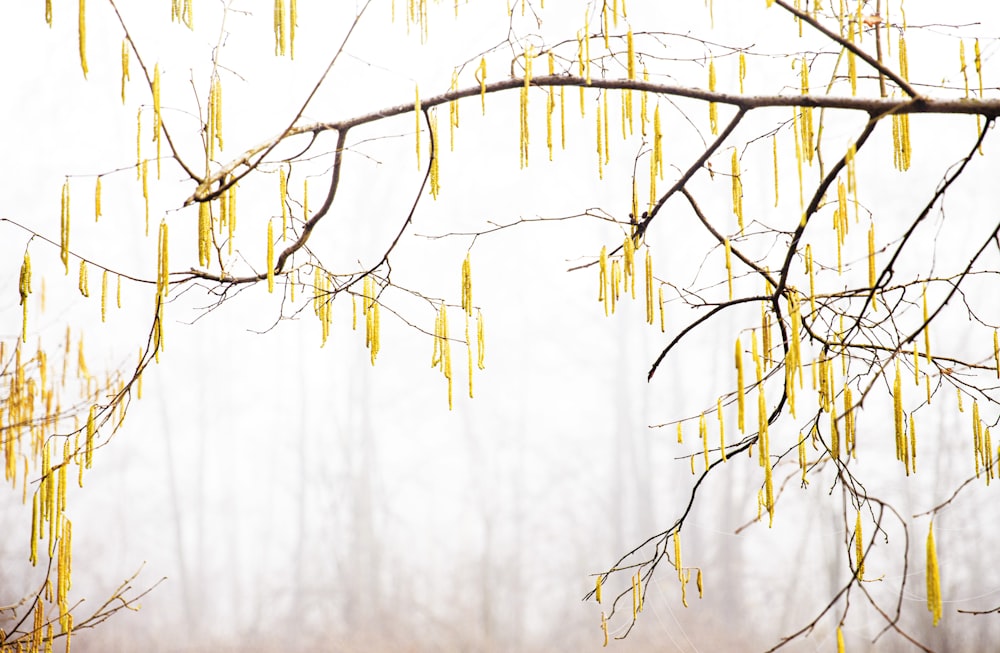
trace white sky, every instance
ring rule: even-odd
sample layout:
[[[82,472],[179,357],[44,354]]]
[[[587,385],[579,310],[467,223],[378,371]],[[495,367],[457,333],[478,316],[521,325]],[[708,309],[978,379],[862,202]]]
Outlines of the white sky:
[[[324,349],[311,310],[273,327],[283,301],[255,286],[213,310],[204,286],[177,295],[168,308],[164,361],[145,375],[143,397],[70,500],[75,540],[74,594],[93,604],[145,561],[138,586],[168,576],[137,615],[125,614],[74,642],[74,649],[189,651],[228,646],[323,646],[336,634],[345,647],[412,644],[423,650],[597,650],[600,608],[578,600],[618,556],[672,523],[686,502],[691,480],[686,456],[697,451],[695,424],[686,423],[687,445],[677,445],[674,430],[646,427],[699,413],[732,385],[732,342],[738,331],[754,324],[757,308],[727,314],[677,352],[647,385],[648,365],[692,313],[668,290],[668,334],[643,324],[642,293],[607,320],[596,300],[597,270],[565,271],[622,241],[622,227],[591,219],[525,225],[480,237],[423,238],[596,208],[626,220],[633,160],[644,144],[615,137],[604,183],[598,183],[593,138],[594,94],[581,121],[575,89],[567,91],[568,149],[546,162],[543,92],[531,94],[531,166],[518,172],[515,93],[464,102],[454,151],[441,154],[442,198],[422,198],[411,232],[394,256],[392,280],[403,287],[457,304],[461,260],[471,246],[475,300],[486,319],[487,370],[475,376],[477,399],[464,397],[464,349],[455,348],[455,410],[448,412],[443,377],[428,366],[432,339],[383,311],[382,351],[373,370],[346,302],[336,302],[334,333]],[[40,2],[7,7],[0,40],[0,140],[5,156],[0,215],[57,239],[59,187],[71,175],[74,253],[148,280],[155,274],[155,227],[164,216],[170,225],[172,269],[196,267],[196,209],[180,207],[193,188],[168,160],[151,192],[151,236],[144,235],[142,194],[134,173],[136,110],[144,105],[142,152],[150,157],[150,96],[134,56],[124,107],[119,96],[121,31],[108,4],[88,2],[88,81],[78,66],[75,9],[56,3],[54,27],[46,28]],[[846,571],[839,491],[828,497],[830,478],[817,479],[806,493],[790,481],[771,531],[762,523],[732,535],[755,515],[761,470],[743,459],[709,485],[684,531],[685,564],[705,568],[707,597],[684,612],[669,569],[661,569],[637,629],[618,649],[697,650],[767,645],[812,619]],[[456,22],[447,3],[432,5],[429,44],[388,21],[389,2],[374,1],[325,85],[305,111],[306,120],[329,121],[412,100],[415,83],[426,97],[448,89],[452,67],[469,61],[459,86],[472,86],[474,61],[513,34],[537,46],[571,40],[559,53],[573,56],[582,10],[549,6],[540,25],[518,16],[509,24],[503,1],[461,4]],[[284,128],[342,39],[355,4],[301,1],[295,61],[274,58],[270,3],[233,2],[220,66],[224,89],[224,161]],[[668,30],[660,42],[642,41],[655,80],[704,86],[706,51],[718,56],[720,87],[734,89],[735,65],[723,44],[749,48],[747,92],[798,92],[788,60],[766,56],[817,45],[794,37],[788,18],[757,3],[716,1],[712,34],[703,2],[633,2],[627,3],[634,30]],[[422,175],[414,162],[412,115],[353,132],[337,203],[309,243],[330,269],[350,272],[374,261],[409,209]],[[168,22],[167,3],[120,3],[144,62],[161,62],[165,122],[191,162],[201,161],[194,90],[204,104],[211,49],[218,39],[222,2],[195,2],[195,32]],[[890,130],[882,128],[858,164],[862,194],[885,244],[896,238],[947,167],[971,146],[974,120],[913,117],[915,168],[905,175],[892,171]],[[85,332],[91,370],[128,365],[145,343],[152,289],[126,283],[122,308],[101,326],[97,299],[78,296],[75,261],[63,277],[56,249],[37,240],[30,246],[38,284],[46,277],[48,311],[32,315],[43,338],[59,341],[67,324]],[[868,405],[872,454],[859,463],[875,494],[894,497],[907,515],[936,506],[969,470],[968,444],[935,447],[968,418],[943,410],[920,427],[936,457],[921,458],[921,474],[904,485],[878,449],[885,435],[884,395]],[[997,10],[911,1],[905,4],[910,25],[936,25],[909,33],[911,75],[931,84],[962,86],[952,34],[980,38],[994,94]],[[990,505],[979,490],[964,495],[936,522],[948,599],[964,610],[1000,604],[1000,578],[974,554],[997,534],[967,519]],[[720,256],[676,199],[648,233],[658,277],[679,286],[725,282]],[[987,156],[948,202],[947,220],[935,215],[935,269],[951,272],[947,259],[995,220],[996,190]],[[798,218],[792,139],[782,131],[781,207],[774,209],[769,139],[742,151],[749,219],[784,228]],[[936,633],[926,634],[921,549],[927,518],[910,520],[911,559],[904,622],[931,642],[997,637],[994,623],[950,613]],[[261,270],[266,219],[278,215],[276,165],[266,166],[240,189],[237,264]],[[669,184],[709,137],[706,111],[698,102],[663,100]],[[21,329],[14,280],[28,236],[4,222],[0,244],[9,272],[1,284],[0,331],[7,342]],[[701,174],[692,185],[704,207],[732,230],[729,179]],[[290,188],[295,201],[309,175],[311,207],[319,206],[331,156],[295,167]],[[854,597],[844,633],[859,651],[883,624]],[[872,593],[891,606],[899,560],[887,555],[870,563]],[[422,329],[433,328],[430,307],[402,292],[385,293],[386,303]],[[742,143],[787,122],[792,112],[761,112],[740,129],[733,143]],[[0,544],[3,586],[26,557],[26,538],[15,536]],[[864,119],[829,115],[829,148],[856,135]],[[21,532],[30,514],[10,495],[0,516],[3,531]],[[831,649],[834,618],[826,618],[800,650]],[[936,338],[977,355],[961,323]],[[490,55],[489,80],[507,77],[511,48]],[[855,230],[850,259],[864,275],[864,224]],[[104,217],[91,221],[95,174],[103,174]],[[783,450],[796,442],[795,424],[775,435]],[[713,158],[714,170],[727,172],[730,148]],[[815,81],[833,63],[826,55],[816,60]],[[326,133],[314,151],[329,152],[335,137]],[[681,35],[708,34],[710,47]],[[441,133],[447,144],[447,112],[440,112]],[[900,267],[927,271],[923,258]],[[817,227],[814,245],[830,241]]]

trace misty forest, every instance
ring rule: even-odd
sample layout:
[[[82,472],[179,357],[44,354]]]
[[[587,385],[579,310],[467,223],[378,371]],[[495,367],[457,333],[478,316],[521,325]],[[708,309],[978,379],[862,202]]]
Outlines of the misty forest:
[[[1000,640],[1000,574],[984,555],[1000,543],[992,511],[1000,454],[990,438],[1000,419],[1000,194],[996,121],[1000,113],[1000,10],[987,3],[890,0],[272,0],[37,0],[8,4],[0,21],[2,172],[0,250],[0,652],[83,651],[928,651],[987,650]]]

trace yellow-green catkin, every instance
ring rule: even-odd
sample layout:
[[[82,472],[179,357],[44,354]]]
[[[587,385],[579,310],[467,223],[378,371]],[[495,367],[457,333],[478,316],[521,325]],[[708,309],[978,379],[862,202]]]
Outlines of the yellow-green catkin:
[[[933,626],[937,625],[943,614],[943,604],[941,595],[939,570],[933,531],[933,520],[930,522],[926,544],[926,576],[927,606],[933,617]]]

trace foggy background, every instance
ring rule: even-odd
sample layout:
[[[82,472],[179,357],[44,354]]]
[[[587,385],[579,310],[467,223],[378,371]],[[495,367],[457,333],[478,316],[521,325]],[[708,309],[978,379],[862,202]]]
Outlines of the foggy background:
[[[77,651],[364,650],[463,651],[575,651],[601,648],[600,605],[581,601],[598,572],[678,518],[694,483],[687,457],[700,451],[696,421],[685,423],[685,445],[665,422],[699,415],[733,387],[732,342],[741,329],[759,325],[758,306],[725,313],[673,352],[649,384],[645,373],[666,342],[696,315],[668,292],[666,335],[644,323],[643,300],[624,299],[609,319],[597,299],[597,269],[567,271],[622,240],[622,227],[593,217],[523,224],[474,238],[468,234],[491,225],[604,210],[620,220],[628,213],[632,163],[641,146],[614,140],[604,182],[598,183],[592,131],[596,94],[581,121],[576,89],[567,89],[567,148],[546,161],[543,93],[532,95],[531,165],[517,171],[516,94],[492,94],[482,117],[476,97],[463,101],[454,152],[442,150],[440,199],[423,198],[408,236],[393,255],[392,280],[427,297],[459,301],[461,260],[471,251],[474,301],[486,319],[486,371],[475,373],[475,400],[466,396],[464,347],[453,346],[455,407],[448,411],[445,380],[430,365],[432,338],[383,309],[381,351],[373,368],[346,301],[335,302],[333,331],[324,348],[307,292],[268,295],[264,283],[235,294],[220,305],[201,287],[170,295],[162,360],[143,375],[143,395],[68,501],[74,525],[73,590],[85,614],[142,565],[137,589],[166,577],[135,614],[123,611],[95,630],[74,635]],[[155,230],[162,216],[170,223],[172,269],[185,270],[195,262],[197,209],[179,207],[193,189],[165,157],[162,181],[152,185],[150,238],[143,234],[143,199],[134,174],[136,107],[145,103],[144,139],[149,137],[150,100],[135,59],[125,108],[118,97],[120,31],[108,6],[88,5],[90,80],[84,81],[78,67],[74,8],[56,5],[55,27],[45,27],[39,6],[10,6],[1,41],[3,180],[1,214],[57,239],[59,189],[65,175],[105,174],[102,221],[92,223],[93,177],[73,178],[74,251],[147,280],[155,274]],[[826,472],[801,489],[794,460],[775,469],[775,483],[784,482],[772,529],[754,521],[762,473],[755,460],[739,455],[705,482],[683,531],[684,563],[705,573],[705,598],[689,587],[686,609],[672,571],[663,566],[649,588],[638,624],[616,650],[764,650],[812,620],[850,576],[843,498]],[[890,610],[901,575],[908,574],[901,626],[938,650],[983,650],[1000,636],[995,616],[962,616],[954,609],[985,610],[1000,604],[1000,575],[988,556],[998,542],[987,488],[967,489],[934,519],[946,616],[934,630],[926,606],[923,548],[928,518],[909,518],[944,501],[971,472],[969,415],[956,412],[954,390],[946,390],[920,426],[919,472],[906,480],[891,458],[891,398],[875,395],[859,417],[859,467],[871,495],[892,500],[909,522],[910,565],[900,564],[905,532],[893,521],[865,568],[869,592]],[[462,87],[481,53],[508,38],[504,3],[461,5],[455,22],[449,3],[431,4],[430,41],[425,47],[383,3],[374,3],[304,119],[333,120],[412,100],[415,82],[427,96],[447,90],[452,67],[470,60]],[[234,3],[224,55],[224,161],[285,127],[344,35],[355,5],[301,3],[295,62],[274,58],[269,3]],[[331,269],[353,270],[377,260],[409,209],[423,174],[415,165],[412,114],[352,132],[337,203],[309,242]],[[891,169],[891,133],[883,127],[859,159],[860,191],[886,239],[903,230],[950,163],[972,146],[973,118],[913,117],[914,167],[905,175]],[[123,308],[101,325],[94,270],[89,300],[77,293],[75,266],[64,279],[55,246],[30,245],[38,280],[47,265],[47,312],[32,314],[41,336],[58,342],[68,324],[85,334],[91,370],[128,368],[145,342],[153,289],[123,285]],[[161,61],[165,121],[193,162],[199,162],[193,79],[204,102],[209,54],[219,32],[220,5],[195,2],[197,32],[169,23],[165,2],[154,11],[121,3],[146,64]],[[726,280],[721,257],[681,201],[648,234],[657,277],[680,287]],[[994,221],[997,191],[989,136],[985,153],[950,194],[931,257],[962,259],[983,214]],[[20,599],[45,573],[26,565],[30,512],[10,490],[0,513],[0,604]],[[773,52],[797,51],[788,19],[716,1],[714,41]],[[773,209],[769,143],[744,158],[746,213],[770,225],[786,223],[795,191],[794,156],[783,150],[782,210]],[[266,218],[279,214],[276,165],[273,180],[240,187],[237,241],[241,254],[261,269]],[[21,328],[15,277],[28,236],[3,224],[0,332],[11,343]],[[675,176],[703,147],[683,116],[705,122],[702,103],[664,103],[667,156]],[[911,649],[892,632],[870,645],[885,622],[856,594],[843,629],[849,651]],[[704,3],[630,3],[632,21],[660,20],[678,34],[708,28]],[[935,347],[982,359],[992,352],[960,322],[935,331]],[[786,651],[835,650],[840,605]],[[694,186],[713,215],[731,216],[729,178],[701,175]],[[383,300],[411,323],[430,330],[434,309],[421,298],[387,290]],[[302,173],[309,175],[312,207],[322,201],[331,155],[295,169],[289,193],[301,200]],[[910,70],[940,65],[955,83],[958,57],[913,47]],[[545,29],[571,38],[583,16],[547,7]],[[772,88],[765,67],[787,68],[787,61],[750,60],[748,92]],[[756,115],[733,136],[737,145],[791,116]],[[793,420],[772,430],[772,453],[795,445],[799,434]],[[830,133],[848,139],[864,120],[831,116]],[[997,11],[978,8],[971,34],[988,34]],[[451,333],[461,335],[460,311],[451,310]],[[447,114],[439,112],[440,132],[447,148]],[[291,155],[300,143],[278,148],[274,157]],[[735,434],[735,410],[726,410],[727,429]],[[725,171],[730,150],[723,150],[715,166]],[[493,64],[489,81],[509,74]],[[702,86],[701,76],[676,81]],[[985,282],[974,291],[996,296]]]

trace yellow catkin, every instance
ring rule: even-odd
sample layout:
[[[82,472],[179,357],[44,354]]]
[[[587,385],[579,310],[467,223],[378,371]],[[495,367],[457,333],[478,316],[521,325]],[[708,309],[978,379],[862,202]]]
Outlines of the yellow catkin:
[[[448,386],[448,397],[449,409],[453,408],[452,389],[452,379],[450,349],[450,344],[448,339],[447,306],[442,302],[436,317],[435,325],[434,350],[432,354],[432,367],[438,367],[447,380]]]
[[[632,615],[633,621],[636,620],[638,611],[639,597],[637,581],[637,574],[631,577],[631,586],[632,608]]]
[[[609,315],[609,306],[610,304],[609,293],[607,292],[608,280],[607,251],[605,246],[603,246],[599,258],[599,292],[598,301],[603,303],[606,317]]]
[[[923,285],[922,296],[922,302],[923,320],[924,326],[923,331],[925,347],[925,359],[929,365],[932,361],[929,332],[929,317],[926,291],[927,288],[926,283]]]
[[[845,443],[847,457],[854,456],[856,459],[855,440],[855,413],[853,405],[853,394],[850,386],[845,385],[843,392]]]
[[[108,289],[108,272],[105,268],[102,273],[102,277],[101,308],[101,319],[102,323],[106,322],[107,293]]]
[[[280,168],[279,171],[279,198],[281,207],[282,227],[282,241],[286,240],[288,216],[287,193],[287,177],[284,168]]]
[[[995,366],[998,378],[1000,378],[1000,340],[998,340],[998,332],[995,328],[993,336],[993,340],[994,358]]]
[[[226,190],[227,219],[228,239],[227,241],[228,253],[232,255],[234,234],[236,226],[236,185],[235,183]]]
[[[20,303],[23,310],[22,333],[22,340],[26,342],[27,338],[28,310],[28,295],[32,292],[31,287],[31,263],[29,254],[26,250],[24,257],[19,276],[19,287]],[[8,464],[12,464],[9,461],[13,460],[13,456],[8,454]],[[8,439],[8,443],[13,443],[13,439]]]
[[[553,116],[555,109],[555,89],[550,87],[547,92],[546,97],[546,143],[549,161],[553,161]],[[549,76],[554,74],[554,54],[550,51],[548,55]]]
[[[99,221],[100,216],[102,215],[101,192],[101,178],[102,177],[98,176],[95,183],[95,222]]]
[[[298,15],[297,12],[297,0],[289,0],[289,44],[290,58],[294,60],[295,56],[295,39]]]
[[[86,49],[86,13],[85,0],[79,0],[78,30],[79,52],[81,66],[83,74],[86,80],[88,69]]]
[[[268,292],[273,294],[274,286],[274,242],[272,222],[269,219],[267,227],[266,261]]]
[[[726,239],[725,245],[726,253],[726,285],[729,289],[729,300],[732,301],[733,297],[733,249],[727,237]]]
[[[732,191],[733,212],[737,216],[740,233],[742,236],[744,232],[744,224],[742,204],[742,185],[740,171],[740,165],[736,148],[733,148],[731,159]]]
[[[800,118],[799,110],[793,106],[793,127],[792,129],[794,140],[797,168],[798,181],[800,210],[804,210],[804,191],[803,168],[802,162],[803,158],[803,154],[800,129]],[[805,219],[804,212],[801,220]]]
[[[739,337],[737,337],[735,345],[735,364],[737,376],[737,386],[736,390],[738,415],[737,418],[737,426],[741,433],[745,433],[745,402],[744,379],[743,352]]]
[[[96,434],[96,406],[91,406],[88,414],[88,418],[86,428],[85,461],[85,467],[89,469],[92,465],[94,438]]]
[[[459,104],[457,100],[449,101],[449,141],[450,151],[454,151],[455,137],[455,131],[459,124]],[[458,71],[456,68],[452,73],[451,83],[449,92],[458,92]],[[550,59],[554,56],[550,53]]]
[[[629,289],[629,293],[634,300],[635,298],[635,280],[634,259],[635,251],[634,242],[631,236],[625,236],[623,243],[623,262],[624,280],[625,286]]]
[[[725,438],[724,416],[721,396],[717,400],[717,417],[719,425],[719,434],[721,458],[725,463],[727,460]]]
[[[275,0],[273,12],[273,27],[275,38],[275,56],[285,56],[287,47],[286,14],[284,0]]]
[[[852,96],[856,96],[857,90],[857,77],[856,56],[853,51],[847,50],[848,62],[848,75],[850,82]],[[849,34],[848,39],[852,44],[856,39],[857,29],[857,25],[856,21],[849,21]]]
[[[805,158],[811,166],[814,156],[814,138],[812,112],[812,108],[804,105],[801,109],[801,120],[800,124],[802,135],[803,154]],[[810,90],[809,78],[808,74],[809,70],[808,62],[805,56],[803,56],[800,63],[801,89],[802,95],[808,95]]]
[[[640,96],[640,126],[642,136],[647,136],[647,131],[646,129],[648,121],[648,95],[647,91],[643,90]],[[649,78],[648,69],[644,63],[643,72],[643,81],[648,82]]]
[[[806,273],[809,279],[809,291],[810,313],[814,315],[816,311],[815,300],[815,282],[813,261],[811,245],[807,244],[804,253]]]
[[[855,154],[856,156],[856,144],[852,143],[848,148],[845,158],[845,162],[847,173],[847,190],[852,194],[853,200],[855,222],[859,222],[859,204]]]
[[[596,145],[599,179],[603,179],[603,135],[602,122],[601,105],[598,103],[596,111]]]
[[[440,143],[438,133],[437,111],[435,107],[430,113],[430,122],[431,141],[434,145],[431,155],[430,166],[430,194],[436,200],[440,191],[439,170],[439,161]]]
[[[708,442],[707,427],[704,413],[701,413],[699,420],[699,437],[702,441],[705,467],[706,471],[710,468],[709,446]]]
[[[982,98],[984,90],[983,84],[981,52],[979,40],[977,37],[974,42],[974,64],[978,80],[979,97]]]
[[[609,133],[610,113],[608,107],[608,94],[606,91],[601,93],[601,99],[602,97],[604,119],[603,123],[604,163],[607,164],[610,162],[610,140]]]
[[[674,552],[674,565],[677,572],[679,580],[683,580],[682,573],[681,544],[679,533],[679,530],[675,530],[672,537]]]
[[[609,634],[607,620],[606,615],[603,610],[601,613],[601,626],[603,634],[603,646],[607,648],[609,641]]]
[[[915,421],[912,412],[909,417],[909,425],[910,447],[909,449],[912,473],[916,473],[916,460],[917,454]]]
[[[894,427],[896,447],[896,456],[898,460],[906,462],[905,439],[904,432],[905,426],[902,402],[902,388],[899,362],[897,360],[895,366],[895,377],[893,385]]]
[[[862,529],[861,511],[859,510],[857,514],[854,537],[855,541],[855,555],[857,568],[856,577],[859,581],[864,580],[864,549]]]
[[[199,264],[204,267],[208,267],[211,262],[211,225],[212,223],[210,211],[210,207],[208,202],[201,202],[199,206],[198,235],[198,242]]]
[[[421,169],[421,105],[419,91],[419,86],[415,84],[415,101],[414,105],[415,127],[415,142],[416,160],[417,168]]]
[[[875,291],[876,277],[875,252],[875,241],[874,224],[872,221],[868,233],[868,276],[869,286],[872,290],[871,304],[873,311],[877,311],[877,304]]]
[[[980,473],[980,466],[982,447],[982,425],[980,419],[978,404],[978,400],[974,400],[972,411],[973,449],[974,449],[975,469],[976,476],[979,477]]]
[[[524,54],[525,68],[524,83],[520,90],[520,101],[519,105],[520,113],[520,118],[519,122],[520,128],[519,139],[520,161],[520,168],[526,168],[529,162],[529,147],[530,139],[528,115],[529,91],[532,72],[532,49],[530,45]]]
[[[774,205],[776,208],[779,204],[779,178],[778,155],[776,133],[772,138],[773,165],[774,175]]]
[[[933,531],[933,519],[929,526],[926,547],[926,574],[927,606],[933,617],[933,626],[937,625],[943,614],[943,605],[940,587],[940,577]]]
[[[654,322],[653,282],[652,263],[651,255],[648,246],[645,253],[645,290],[646,320],[651,326]],[[998,358],[998,375],[1000,375],[1000,358]]]
[[[477,310],[477,366],[479,370],[484,370],[485,366],[484,362],[485,358],[484,324],[482,312]]]
[[[142,109],[141,105],[137,111],[136,128],[136,152],[137,156],[136,161],[136,179],[141,180],[142,149],[141,147],[142,141]]]
[[[85,297],[89,297],[88,272],[86,261],[82,260],[80,261],[79,276],[79,281],[78,285],[80,293]]]
[[[561,149],[565,150],[566,146],[565,111],[565,87],[561,86],[559,89],[560,117],[560,127]]]
[[[148,235],[149,229],[149,195],[148,172],[148,161],[144,158],[141,163],[141,172],[142,188],[144,203],[144,216],[145,234]]]
[[[800,433],[797,449],[798,459],[798,463],[801,470],[801,481],[803,485],[807,485],[808,481],[806,477],[808,465],[806,446],[805,447],[806,438]]]
[[[683,422],[677,422],[677,442],[683,444]]]
[[[663,161],[663,135],[658,102],[654,110],[654,145],[653,149],[655,156],[657,174],[661,180],[664,178]]]
[[[716,102],[709,102],[709,120],[711,133],[715,136],[718,132],[718,111]],[[714,58],[710,58],[708,69],[708,90],[714,92],[716,88],[716,72],[714,62]]]
[[[486,61],[483,56],[480,61],[476,71],[476,78],[480,85],[481,108],[484,116],[485,114],[486,77],[487,71]]]
[[[157,178],[160,179],[161,159],[161,134],[162,126],[161,103],[161,87],[159,66],[156,62],[154,69],[153,85],[152,89],[154,109],[153,139],[156,144]]]
[[[663,286],[661,284],[658,289],[659,320],[660,322],[661,333],[665,333],[665,321],[664,298]]]
[[[596,578],[595,585],[595,598],[598,603],[601,603],[602,599],[602,582],[603,576],[599,573]]]
[[[837,629],[837,653],[845,653],[844,639],[842,630],[839,626]]]
[[[212,79],[215,92],[213,98],[211,123],[214,134],[214,139],[221,151],[224,146],[224,142],[222,132],[222,90],[221,79],[217,78]]]
[[[740,51],[739,56],[738,72],[739,80],[739,86],[740,94],[744,94],[744,82],[746,74],[746,63],[744,51]]]
[[[60,236],[60,258],[64,265],[66,275],[69,271],[69,247],[70,225],[70,187],[68,177],[64,182],[61,193],[61,213]]]

